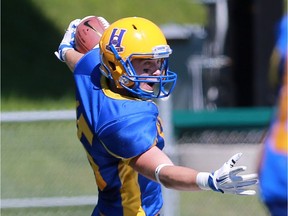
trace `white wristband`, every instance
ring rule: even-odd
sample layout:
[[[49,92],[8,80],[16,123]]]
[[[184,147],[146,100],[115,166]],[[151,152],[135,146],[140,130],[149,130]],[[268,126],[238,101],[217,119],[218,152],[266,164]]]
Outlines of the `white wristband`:
[[[65,62],[66,61],[66,57],[65,56],[67,51],[73,49],[72,47],[66,47],[68,48],[63,48],[61,53],[61,57],[64,61]]]
[[[159,164],[155,170],[155,177],[157,181],[157,182],[161,184],[161,182],[159,178],[159,174],[161,169],[166,166],[173,166],[173,164],[160,164],[160,166]]]
[[[196,177],[196,182],[199,188],[201,188],[203,190],[210,190],[210,188],[208,184],[208,180],[210,173],[206,172],[199,172]]]

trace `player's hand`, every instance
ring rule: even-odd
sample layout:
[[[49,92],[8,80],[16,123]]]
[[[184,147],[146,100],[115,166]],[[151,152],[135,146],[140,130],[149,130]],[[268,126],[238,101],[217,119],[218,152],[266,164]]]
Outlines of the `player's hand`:
[[[76,28],[80,22],[82,20],[78,19],[74,19],[69,25],[61,42],[59,46],[58,51],[55,52],[56,57],[60,60],[64,62],[65,62],[65,53],[70,49],[74,49],[75,39],[75,34]]]
[[[241,172],[245,171],[247,167],[243,166],[233,167],[242,155],[242,153],[238,153],[233,156],[225,163],[224,163],[222,167],[214,172],[207,175],[207,173],[199,173],[197,177],[197,182],[200,188],[205,189],[212,189],[212,190],[224,193],[242,195],[255,195],[257,191],[249,189],[249,187],[254,185],[258,183],[258,175],[256,174],[237,175]]]

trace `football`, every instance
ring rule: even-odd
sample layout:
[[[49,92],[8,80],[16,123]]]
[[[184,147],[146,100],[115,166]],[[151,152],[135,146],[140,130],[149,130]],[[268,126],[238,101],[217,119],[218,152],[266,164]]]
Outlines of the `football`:
[[[84,54],[93,49],[99,42],[102,35],[105,30],[109,25],[109,24],[104,18],[95,16],[90,16],[83,18],[79,24],[76,29],[75,36],[75,49],[80,52]]]

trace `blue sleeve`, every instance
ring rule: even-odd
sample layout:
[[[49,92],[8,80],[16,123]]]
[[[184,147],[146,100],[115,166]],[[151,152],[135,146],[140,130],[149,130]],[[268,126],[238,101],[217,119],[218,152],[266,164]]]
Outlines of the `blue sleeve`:
[[[74,74],[81,74],[90,75],[96,66],[100,63],[99,52],[99,48],[95,48],[97,49],[94,49],[85,54],[78,62],[75,66]]]
[[[286,14],[282,19],[279,26],[278,37],[277,46],[279,50],[282,57],[285,58],[286,58],[287,54],[287,27],[288,15]]]
[[[134,157],[141,154],[151,148],[157,139],[157,117],[151,113],[138,113],[136,114],[127,116],[120,119],[115,122],[109,124],[99,135],[99,137],[102,143],[110,153],[122,158],[129,158]]]
[[[75,66],[75,69],[73,74],[76,87],[76,100],[80,102],[83,107],[82,109],[86,111],[85,112],[90,123],[92,122],[92,117],[90,114],[91,106],[94,106],[91,104],[92,92],[93,94],[93,89],[98,88],[99,90],[100,83],[100,79],[101,75],[99,69],[100,62],[99,59],[99,49],[93,49],[82,57]]]

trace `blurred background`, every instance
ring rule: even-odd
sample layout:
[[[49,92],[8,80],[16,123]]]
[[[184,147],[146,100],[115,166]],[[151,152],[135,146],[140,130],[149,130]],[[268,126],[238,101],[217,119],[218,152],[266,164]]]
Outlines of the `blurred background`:
[[[249,166],[249,172],[255,172],[261,141],[269,124],[277,95],[277,72],[271,70],[271,57],[276,41],[276,28],[287,7],[287,0],[181,0],[151,1],[128,0],[122,1],[110,0],[109,4],[103,0],[60,0],[24,0],[20,1],[6,0],[1,5],[1,156],[1,215],[90,215],[97,198],[97,192],[93,176],[81,145],[77,139],[74,115],[74,87],[72,73],[54,55],[66,29],[71,20],[89,15],[103,16],[111,23],[122,17],[131,16],[140,16],[150,19],[161,27],[173,51],[170,61],[170,69],[178,74],[177,85],[172,97],[167,101],[158,102],[166,127],[168,151],[172,158],[180,164],[207,171],[211,171],[217,168],[234,153],[242,150],[244,154],[241,164]],[[238,197],[213,193],[191,193],[185,192],[177,193],[167,190],[165,197],[173,194],[177,215],[214,215],[217,211],[221,215],[268,215],[258,197]]]

